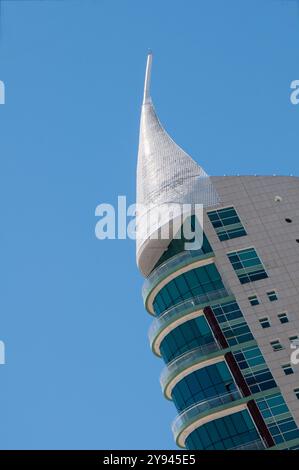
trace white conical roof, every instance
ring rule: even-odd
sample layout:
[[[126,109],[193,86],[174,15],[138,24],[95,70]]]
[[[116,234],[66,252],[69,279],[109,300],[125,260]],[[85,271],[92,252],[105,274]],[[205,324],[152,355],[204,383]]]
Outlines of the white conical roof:
[[[217,204],[219,200],[217,193],[214,189],[209,177],[201,167],[185,152],[175,143],[163,128],[155,112],[150,95],[150,82],[152,59],[152,54],[148,54],[143,101],[141,115],[137,172],[137,206],[143,206],[137,217],[137,254],[137,263],[143,274],[147,275],[155,264],[169,243],[169,241],[161,240],[155,240],[151,242],[148,238],[151,233],[157,230],[157,226],[153,227],[142,237],[144,221],[149,212],[158,206],[172,203],[181,204],[202,204],[206,207]],[[168,220],[160,220],[160,226],[170,221]]]

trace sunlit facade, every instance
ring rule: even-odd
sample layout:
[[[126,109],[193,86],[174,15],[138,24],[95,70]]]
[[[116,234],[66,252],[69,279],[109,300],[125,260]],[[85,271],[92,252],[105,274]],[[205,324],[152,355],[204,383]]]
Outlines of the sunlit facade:
[[[290,363],[291,345],[299,333],[299,179],[294,177],[248,176],[209,177],[200,166],[175,144],[162,127],[154,110],[149,91],[152,57],[148,57],[141,121],[137,179],[137,201],[145,207],[136,220],[141,234],[137,243],[137,265],[144,276],[143,297],[146,310],[153,316],[149,339],[152,351],[166,363],[159,379],[166,399],[173,401],[178,413],[171,427],[175,441],[180,448],[226,450],[299,449],[299,367]],[[147,232],[143,231],[144,221],[158,204],[175,203],[203,204],[203,241],[201,249],[185,250],[185,240],[170,233],[167,240],[149,236],[171,221],[168,215]],[[190,216],[193,225],[195,216]]]

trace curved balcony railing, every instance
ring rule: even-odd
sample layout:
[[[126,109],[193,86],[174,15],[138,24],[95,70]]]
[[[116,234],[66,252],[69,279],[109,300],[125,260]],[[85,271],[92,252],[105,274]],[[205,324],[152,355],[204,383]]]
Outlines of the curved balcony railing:
[[[148,335],[151,347],[153,348],[153,344],[159,333],[163,331],[165,328],[178,319],[196,309],[201,309],[207,306],[216,301],[216,302],[231,296],[230,292],[224,287],[219,289],[206,293],[199,295],[183,301],[173,306],[168,309],[160,316],[155,318],[151,325],[149,329]]]
[[[265,450],[266,448],[264,444],[261,440],[258,439],[253,441],[239,445],[229,449],[230,450]]]
[[[189,251],[184,251],[168,259],[151,272],[149,276],[145,280],[142,288],[142,292],[143,300],[145,301],[149,293],[153,288],[162,279],[172,272],[176,270],[180,265],[184,265],[190,263],[190,261],[208,258],[214,256],[213,252],[205,253],[201,250],[187,250]]]
[[[167,397],[167,398],[171,398],[170,394],[167,390],[167,387],[174,378],[181,372],[187,369],[198,362],[201,358],[217,351],[221,350],[221,348],[217,342],[214,341],[209,343],[203,344],[198,347],[191,350],[177,357],[166,365],[161,374],[160,378],[160,382],[162,389]]]
[[[172,425],[172,430],[176,443],[180,435],[188,426],[200,418],[200,415],[208,411],[222,406],[241,399],[243,398],[239,390],[234,390],[222,395],[216,396],[212,398],[201,401],[187,408],[181,413],[177,416]]]

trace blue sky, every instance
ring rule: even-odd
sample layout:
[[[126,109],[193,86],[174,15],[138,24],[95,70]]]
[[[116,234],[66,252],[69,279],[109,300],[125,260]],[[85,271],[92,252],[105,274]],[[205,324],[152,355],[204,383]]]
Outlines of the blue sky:
[[[162,397],[158,377],[163,365],[150,351],[146,334],[151,320],[144,310],[141,297],[142,280],[136,268],[134,242],[129,240],[98,241],[94,234],[96,206],[103,202],[115,204],[118,195],[127,195],[130,204],[135,201],[135,176],[140,107],[146,54],[150,47],[154,53],[152,95],[160,118],[171,135],[212,175],[235,174],[299,174],[298,143],[299,106],[290,104],[290,82],[299,78],[299,10],[295,1],[265,0],[150,0],[84,0],[28,1],[2,1],[0,52],[0,78],[6,84],[6,104],[0,107],[0,175],[1,255],[0,338],[6,342],[7,365],[0,367],[0,448],[165,449],[175,448],[169,424],[175,416],[174,406]]]

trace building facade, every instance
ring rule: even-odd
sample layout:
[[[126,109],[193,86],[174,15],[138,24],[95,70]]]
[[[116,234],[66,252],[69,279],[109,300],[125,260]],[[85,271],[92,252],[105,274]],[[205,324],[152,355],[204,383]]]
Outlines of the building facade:
[[[137,179],[137,202],[143,206],[137,216],[137,264],[144,277],[143,296],[145,308],[153,317],[149,338],[152,351],[166,363],[159,380],[166,398],[173,401],[178,413],[172,425],[175,442],[180,447],[194,450],[215,449],[270,449],[299,449],[299,367],[291,362],[291,345],[297,342],[299,330],[299,178],[279,176],[243,176],[211,177],[172,141],[160,123],[154,110],[149,91],[152,56],[148,56],[144,97],[141,116]],[[184,238],[175,236],[175,231],[169,230],[169,236],[162,240],[152,235],[176,218],[176,214],[168,215],[162,211],[162,217],[144,230],[145,222],[157,207],[166,204],[203,204],[203,242],[200,249],[186,251]],[[190,214],[187,220],[194,224],[194,215]]]

